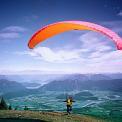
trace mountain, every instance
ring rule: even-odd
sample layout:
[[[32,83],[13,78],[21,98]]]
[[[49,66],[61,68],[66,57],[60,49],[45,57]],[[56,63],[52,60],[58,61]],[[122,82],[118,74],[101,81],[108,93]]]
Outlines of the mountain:
[[[5,92],[3,96],[7,99],[15,98],[18,97],[22,97],[30,95],[34,94],[32,95],[37,94],[42,94],[44,92],[41,92],[37,89],[21,89],[23,90],[19,90],[15,92],[14,91],[6,93]]]
[[[111,73],[107,74],[42,74],[36,73],[38,74],[32,73],[34,74],[17,74],[19,75],[13,74],[9,75],[5,74],[6,75],[0,75],[0,79],[5,79],[13,81],[16,81],[21,83],[25,86],[27,87],[31,87],[35,86],[33,87],[40,86],[46,84],[55,80],[65,80],[70,79],[74,80],[81,79],[86,81],[87,80],[103,80],[118,79],[122,79],[122,73],[118,73],[114,74],[116,73],[111,74],[113,73],[109,74]]]
[[[0,75],[0,79],[5,79],[13,81],[15,81],[19,82],[23,84],[27,87],[31,87],[29,86],[33,84],[35,88],[35,85],[40,84],[38,85],[42,85],[48,83],[53,80],[58,79],[59,79],[65,75],[63,74],[25,74],[15,75],[11,74],[13,75]],[[27,84],[28,82],[28,86]]]
[[[41,92],[37,89],[28,89],[23,85],[22,84],[15,81],[11,81],[4,79],[0,79],[0,94],[6,98],[7,99],[18,97],[20,97],[27,96],[27,95],[40,93]]]
[[[111,75],[109,74],[110,75],[104,74],[67,74],[63,76],[63,78],[62,76],[60,80],[80,80],[78,79],[82,80],[86,81],[87,80],[91,80],[89,81],[94,80],[95,81],[100,80],[104,80],[113,79]]]
[[[4,75],[0,75],[0,79],[6,79],[6,76]]]
[[[100,74],[92,75],[83,75],[77,74],[79,75],[69,75],[62,78],[58,80],[55,80],[49,83],[44,85],[41,87],[40,88],[41,90],[56,91],[64,91],[81,90],[107,90],[118,91],[122,91],[122,79],[113,79],[108,76],[104,75],[106,76]]]
[[[15,81],[10,81],[6,79],[0,79],[0,93],[3,93],[14,92],[22,90],[25,90],[26,89],[22,84]]]
[[[109,90],[120,91],[122,90],[121,85],[122,87],[122,74],[118,73],[119,74],[57,74],[53,75],[55,74],[36,75],[0,75],[0,78],[2,78],[0,81],[0,92],[13,92],[19,90],[19,91],[27,88],[31,88],[33,89],[38,88],[41,92],[41,90],[58,91],[64,91],[81,90]],[[15,82],[16,81],[18,82]]]

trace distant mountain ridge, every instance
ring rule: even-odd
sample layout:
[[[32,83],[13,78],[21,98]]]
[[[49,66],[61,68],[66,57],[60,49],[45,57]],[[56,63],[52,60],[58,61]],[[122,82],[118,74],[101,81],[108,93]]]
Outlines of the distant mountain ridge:
[[[105,75],[105,76],[100,74],[92,75],[81,75],[77,74],[79,75],[69,75],[64,77],[59,80],[55,80],[47,84],[46,84],[39,88],[43,90],[56,91],[64,91],[81,90],[107,90],[118,91],[122,91],[122,79],[113,79],[110,77]]]
[[[10,81],[6,79],[0,79],[0,93],[14,92],[21,90],[25,90],[26,89],[22,84],[15,81]]]
[[[8,78],[4,75],[0,75],[0,79],[6,79]]]
[[[51,74],[49,74],[49,77],[46,73],[45,77],[48,77],[48,83],[46,80],[43,84],[43,85],[40,83],[43,82],[44,74],[41,82],[41,74],[40,77],[38,74],[38,78],[40,79],[37,83],[36,81],[38,80],[31,81],[29,84],[28,80],[26,84],[26,82],[21,82],[20,78],[21,79],[22,78],[20,75],[18,81],[16,78],[19,76],[15,76],[15,80],[16,79],[15,81],[11,80],[11,79],[10,76],[3,75],[0,75],[0,93],[5,92],[12,92],[24,90],[25,92],[25,89],[28,93],[27,88],[31,87],[32,88],[37,88],[37,91],[64,91],[81,90],[109,90],[118,91],[122,91],[122,74],[75,74],[55,75],[51,76]],[[31,76],[33,80],[36,76]],[[29,76],[29,75],[25,78],[27,79]],[[14,76],[11,76],[13,79],[14,77]],[[40,86],[39,88],[35,86]],[[10,81],[9,79],[10,78]]]
[[[79,76],[80,80],[81,78],[85,80],[89,80],[87,79],[94,80],[98,80],[102,79],[100,80],[115,79],[122,79],[122,73],[105,73],[101,74],[97,73],[99,74],[31,74],[25,75],[27,74],[23,75],[25,74],[15,75],[0,75],[0,79],[4,79],[16,81],[21,83],[24,82],[32,82],[30,83],[34,82],[43,84],[48,83],[51,81],[55,80],[59,79],[57,80],[65,79],[69,78],[69,76],[73,79],[75,79],[77,75],[77,79]]]
[[[0,79],[0,96],[3,96],[8,99],[9,98],[20,97],[28,95],[33,94],[39,93],[38,89],[33,89],[35,90],[31,89],[28,89],[20,83],[19,83],[15,81],[11,81],[4,79]]]

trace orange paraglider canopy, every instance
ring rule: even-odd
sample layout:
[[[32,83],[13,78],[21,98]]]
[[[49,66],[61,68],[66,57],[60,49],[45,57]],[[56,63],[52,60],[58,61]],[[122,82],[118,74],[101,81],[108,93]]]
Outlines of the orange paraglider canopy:
[[[107,36],[112,39],[115,43],[117,47],[118,50],[122,50],[122,39],[114,32],[104,27],[93,23],[80,21],[62,21],[64,22],[60,22],[52,24],[51,24],[42,28],[33,35],[31,39],[30,38],[28,45],[30,49],[31,47],[31,49],[35,47],[36,45],[49,38],[56,35],[66,31],[75,30],[89,30],[99,32]]]

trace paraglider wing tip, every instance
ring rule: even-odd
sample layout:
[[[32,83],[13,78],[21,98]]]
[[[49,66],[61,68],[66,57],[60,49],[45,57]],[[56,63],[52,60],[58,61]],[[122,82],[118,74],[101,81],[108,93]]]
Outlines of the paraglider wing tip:
[[[122,50],[122,44],[121,46],[117,46],[118,51],[119,50]]]
[[[28,45],[29,49],[33,49],[33,48],[30,44],[29,42]]]
[[[118,50],[122,50],[122,40],[118,42],[117,47]]]

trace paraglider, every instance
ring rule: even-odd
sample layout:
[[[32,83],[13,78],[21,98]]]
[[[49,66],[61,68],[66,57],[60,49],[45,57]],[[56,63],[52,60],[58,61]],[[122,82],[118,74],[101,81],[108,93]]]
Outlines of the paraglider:
[[[42,28],[34,34],[30,40],[29,39],[28,47],[32,49],[38,44],[44,41],[49,38],[61,33],[72,30],[88,30],[92,31],[99,32],[107,36],[112,40],[113,40],[113,43],[114,41],[118,50],[122,50],[122,38],[114,32],[109,29],[108,29],[104,27],[93,23],[81,21],[61,21],[63,22],[59,22],[48,25]]]
[[[63,102],[66,102],[67,110],[67,114],[71,114],[72,110],[72,106],[73,102],[75,102],[71,96],[70,96]]]

